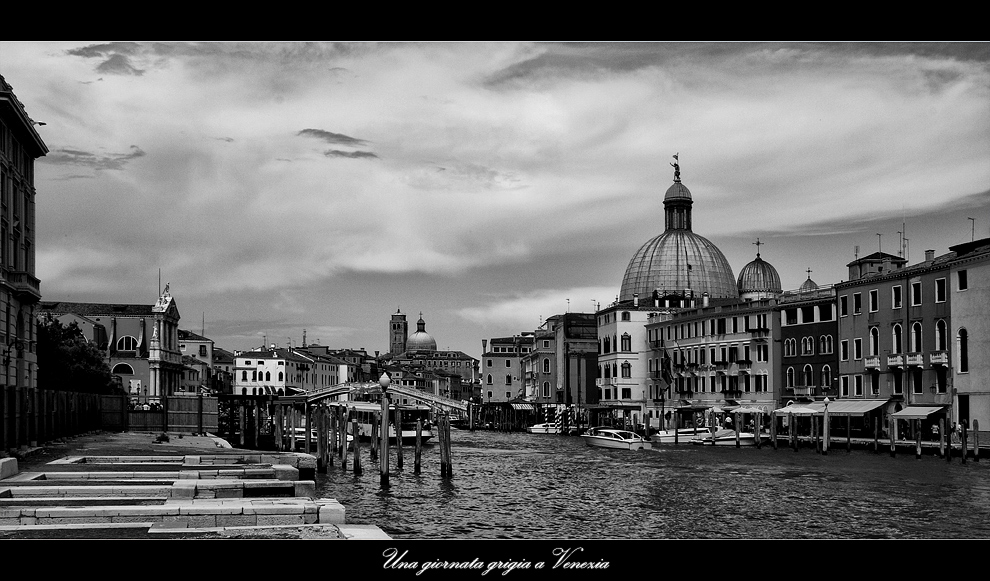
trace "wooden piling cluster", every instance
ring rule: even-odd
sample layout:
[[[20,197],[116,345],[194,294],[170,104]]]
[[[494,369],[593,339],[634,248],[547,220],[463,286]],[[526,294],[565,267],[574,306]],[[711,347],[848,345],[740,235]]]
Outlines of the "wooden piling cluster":
[[[437,414],[437,432],[440,457],[441,473],[441,478],[452,478],[451,452],[450,443],[450,417],[448,413]]]

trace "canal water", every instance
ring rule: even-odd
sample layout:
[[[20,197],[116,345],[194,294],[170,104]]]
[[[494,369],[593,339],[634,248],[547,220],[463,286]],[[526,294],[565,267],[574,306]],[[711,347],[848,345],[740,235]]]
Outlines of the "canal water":
[[[918,459],[912,454],[835,449],[822,456],[812,448],[703,447],[684,443],[635,452],[590,448],[578,437],[509,432],[452,430],[452,479],[440,478],[440,448],[434,443],[424,446],[420,475],[414,473],[414,447],[403,446],[403,467],[399,471],[393,445],[388,488],[382,488],[378,466],[368,458],[369,444],[361,448],[363,474],[354,476],[350,456],[345,473],[338,462],[316,478],[318,496],[339,500],[345,507],[347,523],[375,524],[394,539],[959,539],[990,539],[990,458],[946,460],[929,454]]]

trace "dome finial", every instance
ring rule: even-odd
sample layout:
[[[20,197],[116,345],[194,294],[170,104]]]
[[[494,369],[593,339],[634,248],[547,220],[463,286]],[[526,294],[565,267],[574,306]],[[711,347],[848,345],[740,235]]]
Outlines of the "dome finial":
[[[674,162],[670,164],[674,169],[674,181],[680,184],[680,172],[679,168],[678,157],[679,153],[675,153],[673,156]]]
[[[757,258],[761,257],[760,256],[760,254],[759,249],[760,245],[765,244],[760,242],[759,238],[757,238],[756,242],[752,243],[755,244],[757,247]]]
[[[809,266],[809,268],[805,271],[808,273],[808,280],[810,280],[810,274],[812,271]]]

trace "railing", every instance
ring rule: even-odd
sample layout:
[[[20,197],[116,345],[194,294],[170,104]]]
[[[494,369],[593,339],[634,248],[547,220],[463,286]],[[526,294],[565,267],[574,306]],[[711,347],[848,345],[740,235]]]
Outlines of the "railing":
[[[5,271],[5,279],[8,285],[12,287],[17,292],[22,292],[34,295],[39,298],[41,297],[40,288],[40,280],[25,271]]]
[[[879,356],[871,356],[865,358],[865,367],[868,369],[879,369],[881,365]]]
[[[948,352],[944,351],[939,351],[930,353],[930,363],[933,365],[948,365]]]
[[[907,365],[912,366],[924,366],[924,358],[922,354],[908,354],[907,357]]]
[[[887,367],[904,367],[904,356],[899,354],[895,355],[887,355]]]

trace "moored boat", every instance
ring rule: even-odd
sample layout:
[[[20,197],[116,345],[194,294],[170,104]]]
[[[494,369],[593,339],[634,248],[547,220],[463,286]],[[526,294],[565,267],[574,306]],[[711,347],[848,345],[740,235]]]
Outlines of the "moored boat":
[[[581,435],[588,446],[615,449],[638,450],[647,449],[651,449],[652,445],[651,441],[631,431],[627,430],[605,427],[591,428]]]
[[[658,432],[650,436],[653,443],[665,444],[670,443],[685,443],[689,441],[693,438],[699,436],[709,433],[707,429],[702,427],[697,427],[693,428],[686,428],[670,429]]]
[[[542,423],[529,426],[526,430],[527,432],[537,434],[561,434],[562,430],[561,425],[556,423],[551,422],[549,423]]]
[[[721,446],[733,446],[737,445],[737,439],[740,446],[755,446],[757,442],[757,434],[750,432],[739,432],[737,437],[736,431],[731,429],[720,429],[715,432],[714,437],[714,445]],[[700,445],[713,445],[713,436],[710,431],[691,438],[690,443]],[[766,439],[769,437],[765,434],[759,434],[760,439]]]

